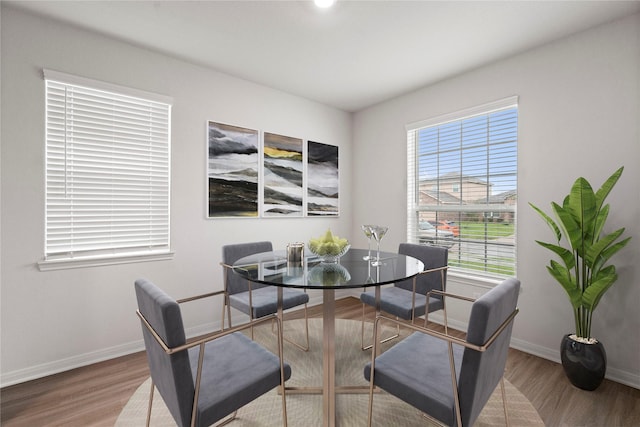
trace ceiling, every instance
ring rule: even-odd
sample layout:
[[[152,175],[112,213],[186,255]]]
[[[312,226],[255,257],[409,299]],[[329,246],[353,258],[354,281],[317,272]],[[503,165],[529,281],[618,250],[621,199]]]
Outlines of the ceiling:
[[[311,1],[237,1],[3,1],[14,7],[35,12],[139,46],[166,54],[347,111],[356,111],[427,85],[600,24],[640,11],[640,1],[354,1],[340,0],[329,10],[316,8]]]

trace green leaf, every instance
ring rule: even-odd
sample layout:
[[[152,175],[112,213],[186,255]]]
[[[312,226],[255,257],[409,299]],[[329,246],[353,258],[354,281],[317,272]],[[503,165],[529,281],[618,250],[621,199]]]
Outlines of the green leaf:
[[[627,237],[627,238],[615,244],[610,246],[602,251],[601,255],[596,261],[593,268],[594,272],[599,271],[607,260],[608,260],[616,253],[621,249],[626,246],[631,239],[631,237]]]
[[[605,293],[613,284],[617,279],[617,274],[614,266],[612,265],[601,270],[599,274],[594,278],[591,284],[584,292],[582,296],[582,305],[590,311],[593,312],[599,303],[602,297]]]
[[[580,252],[583,253],[587,250],[584,246],[593,241],[593,233],[595,221],[597,216],[596,197],[592,187],[586,179],[580,177],[575,182],[571,189],[570,193],[569,208],[580,229],[581,237],[581,246],[583,246]]]
[[[550,250],[558,255],[564,262],[565,266],[568,270],[572,269],[575,265],[575,258],[572,251],[560,246],[549,243],[539,241],[535,240],[538,244]]]
[[[606,198],[619,179],[625,167],[621,167],[616,171],[605,181],[601,187],[596,193],[596,197],[597,209],[600,210],[603,203]]]
[[[570,271],[557,262],[552,260],[547,268],[549,272],[561,285],[565,290],[569,298],[571,305],[576,309],[582,305],[582,293],[581,291],[575,282],[574,278],[571,276]]]
[[[587,251],[585,254],[584,259],[588,266],[592,268],[597,260],[601,257],[603,252],[619,238],[624,231],[624,227],[599,239],[593,245],[589,246]],[[616,252],[609,254],[609,258],[611,256]]]
[[[539,208],[530,202],[529,204],[545,221],[550,228],[551,228],[555,235],[558,242],[561,240],[562,236],[561,232],[557,225],[556,225],[555,221]]]
[[[581,240],[582,233],[579,224],[574,219],[569,209],[565,209],[554,202],[552,202],[552,208],[555,214],[559,219],[561,228],[564,232],[565,237],[573,250],[580,250],[582,238]]]
[[[600,209],[596,218],[594,226],[593,235],[595,240],[597,240],[602,232],[605,224],[608,217],[610,206],[607,204]]]
[[[627,245],[631,239],[631,237],[628,237],[623,240],[609,247],[602,252],[602,259],[603,257],[606,261],[607,260],[621,249]],[[626,228],[621,228],[623,229],[617,230],[623,232]]]

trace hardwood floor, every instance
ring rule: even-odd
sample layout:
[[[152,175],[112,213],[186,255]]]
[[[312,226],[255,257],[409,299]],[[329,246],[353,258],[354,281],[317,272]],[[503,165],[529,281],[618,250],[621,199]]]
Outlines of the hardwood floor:
[[[101,426],[113,426],[121,410],[137,388],[149,376],[145,354],[142,352],[2,389],[0,393],[0,421],[2,426],[64,426],[68,427]],[[596,391],[588,392],[573,387],[565,377],[561,365],[515,350],[510,350],[505,377],[530,400],[547,426],[640,426],[640,390],[606,380]],[[361,319],[361,305],[356,298],[345,298],[337,301],[336,317],[348,319]],[[321,317],[321,307],[309,307],[309,316]],[[289,313],[287,318],[301,317],[298,313]]]

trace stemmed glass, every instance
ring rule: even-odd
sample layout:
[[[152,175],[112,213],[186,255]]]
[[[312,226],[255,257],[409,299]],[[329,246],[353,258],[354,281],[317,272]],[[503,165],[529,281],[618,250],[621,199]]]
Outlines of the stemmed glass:
[[[368,255],[363,257],[363,260],[370,260],[371,258],[371,244],[372,230],[371,232],[372,225],[362,225],[361,227],[365,235],[368,239]]]
[[[371,226],[371,233],[373,237],[377,243],[377,254],[376,261],[372,263],[373,266],[377,266],[382,265],[380,258],[380,242],[387,232],[389,228],[386,226]]]

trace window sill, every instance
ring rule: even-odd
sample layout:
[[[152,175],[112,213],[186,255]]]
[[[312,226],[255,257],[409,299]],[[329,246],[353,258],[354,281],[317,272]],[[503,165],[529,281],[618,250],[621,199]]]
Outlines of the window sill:
[[[106,256],[61,259],[45,260],[39,261],[37,264],[40,271],[50,271],[66,269],[92,267],[132,263],[156,261],[173,260],[174,252],[162,252],[164,253],[144,254],[124,254],[105,257]]]
[[[503,279],[493,277],[489,277],[481,275],[476,275],[468,273],[465,273],[451,269],[446,273],[457,283],[490,289],[501,283]]]

